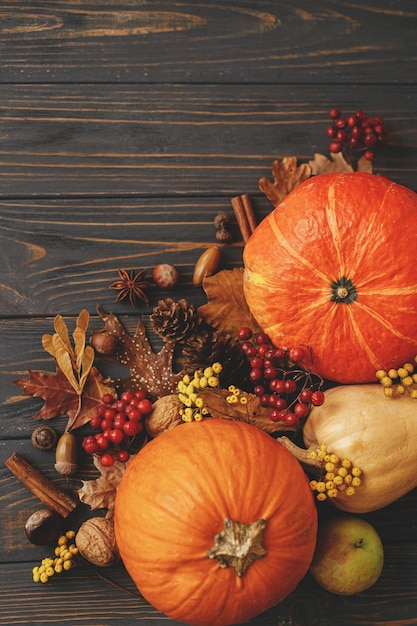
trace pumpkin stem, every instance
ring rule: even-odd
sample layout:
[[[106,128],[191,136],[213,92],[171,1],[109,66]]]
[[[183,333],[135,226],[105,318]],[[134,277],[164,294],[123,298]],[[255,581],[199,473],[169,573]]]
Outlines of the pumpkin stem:
[[[222,568],[229,567],[233,567],[237,576],[242,577],[249,565],[259,558],[266,556],[266,552],[261,544],[263,531],[266,524],[266,520],[262,518],[250,524],[245,524],[226,518],[224,521],[224,526],[222,531],[214,536],[214,546],[207,552],[207,556],[217,560]]]
[[[316,474],[321,472],[324,463],[318,458],[311,458],[311,452],[316,451],[319,444],[318,443],[314,443],[307,449],[302,448],[293,443],[287,436],[281,436],[276,440],[279,442],[299,461],[306,473],[311,474]]]

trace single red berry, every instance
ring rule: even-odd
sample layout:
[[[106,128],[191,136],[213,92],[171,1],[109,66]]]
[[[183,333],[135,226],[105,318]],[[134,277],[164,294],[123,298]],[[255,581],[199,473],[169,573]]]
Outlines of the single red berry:
[[[374,133],[365,135],[364,140],[363,139],[365,146],[370,147],[374,146],[377,141],[377,138]]]
[[[98,447],[99,450],[103,451],[107,450],[109,446],[109,442],[107,438],[105,437],[103,433],[97,433],[95,436]]]
[[[264,364],[264,360],[261,356],[257,355],[250,359],[250,366],[253,368],[262,369],[262,368]]]
[[[138,421],[142,418],[142,414],[138,407],[131,406],[130,409],[127,414],[129,419],[130,420],[134,421]]]
[[[238,331],[237,335],[240,340],[244,341],[248,341],[252,336],[252,332],[251,328],[247,327],[241,327]]]
[[[332,143],[331,141],[329,148],[331,153],[337,153],[341,152],[342,148],[342,147],[341,143],[337,141],[333,141]]]
[[[98,447],[98,445],[94,436],[90,435],[86,436],[82,442],[82,446],[85,451],[89,454],[93,454],[97,451]]]
[[[119,461],[124,463],[128,461],[130,457],[130,454],[128,450],[120,450],[116,455],[116,459]]]
[[[365,111],[361,110],[357,110],[359,111],[356,111],[356,117],[363,122],[365,119],[366,121],[366,115]]]
[[[261,369],[259,368],[252,368],[249,372],[249,379],[252,383],[256,383],[256,384],[260,383],[263,379],[263,373]]]
[[[269,350],[269,344],[265,343],[261,344],[260,344],[257,351],[258,356],[264,357],[265,355]]]
[[[335,138],[337,133],[337,129],[336,126],[332,125],[327,128],[326,133],[329,138]]]
[[[129,403],[132,399],[134,396],[133,392],[129,391],[125,391],[121,393],[120,399],[127,403]]]
[[[90,420],[90,427],[94,430],[99,430],[101,427],[102,417],[99,415],[94,415]]]
[[[335,124],[338,129],[344,129],[346,126],[346,120],[342,118],[340,118],[335,121]]]
[[[320,406],[324,403],[325,397],[323,392],[319,390],[316,391],[312,393],[311,402],[314,406]]]
[[[125,414],[120,412],[121,413],[117,413],[113,421],[113,426],[118,429],[122,429],[124,424],[127,420],[128,419],[126,415]]]
[[[112,428],[114,424],[113,419],[109,419],[103,418],[105,419],[102,419],[100,427],[103,432],[108,430]]]
[[[290,426],[296,426],[299,424],[299,420],[298,416],[294,413],[292,412],[288,412],[286,415],[284,420],[287,425]]]
[[[261,397],[265,392],[265,388],[263,385],[259,384],[258,384],[254,386],[253,391],[253,392],[256,396]]]
[[[292,379],[288,379],[286,380],[285,381],[285,391],[288,393],[293,393],[295,392],[297,387],[296,382]]]
[[[364,154],[364,158],[369,161],[372,161],[374,157],[374,153],[370,150],[367,150]]]
[[[134,397],[140,401],[146,398],[146,392],[143,390],[142,389],[135,391],[134,396]]]
[[[276,409],[280,411],[281,411],[287,408],[288,404],[285,398],[277,397],[276,396],[275,407]]]
[[[351,128],[352,128],[357,125],[358,121],[359,121],[357,116],[355,115],[351,115],[346,118],[347,125]]]
[[[137,406],[140,412],[144,415],[148,415],[152,412],[153,406],[151,401],[145,397],[146,398],[142,398]]]
[[[290,360],[294,362],[298,362],[302,360],[305,356],[305,352],[304,348],[300,346],[297,346],[290,349],[288,355]]]
[[[114,458],[112,454],[110,453],[103,453],[105,454],[101,455],[100,460],[101,464],[105,467],[111,467],[114,463]]]
[[[276,393],[278,394],[282,394],[287,392],[285,381],[281,379],[277,378],[274,378],[270,383],[270,389]]]
[[[311,401],[312,393],[313,393],[311,389],[307,388],[303,388],[305,389],[302,389],[299,395],[299,400],[302,402],[307,403]]]
[[[112,443],[116,444],[120,444],[124,439],[124,431],[117,428],[111,429],[108,435],[108,438]]]
[[[142,429],[142,422],[140,421],[132,421],[128,420],[123,426],[123,430],[126,435],[130,436],[134,436],[140,433]]]
[[[278,409],[274,408],[270,410],[270,417],[271,421],[276,422],[281,421],[281,413]]]
[[[340,117],[341,112],[339,108],[335,107],[334,107],[329,111],[329,115],[330,119],[336,119]]]
[[[308,414],[310,410],[308,404],[307,404],[303,402],[299,402],[294,405],[294,406],[293,410],[296,416],[300,418],[306,417]]]
[[[256,337],[256,343],[260,345],[263,344],[268,344],[270,343],[270,339],[267,333],[261,332],[262,333],[258,333]]]
[[[275,367],[271,365],[270,365],[264,368],[263,375],[265,379],[270,380],[277,377],[277,371]]]
[[[102,402],[106,405],[110,405],[113,403],[114,399],[113,396],[109,393],[105,393],[102,398]]]
[[[105,404],[100,404],[97,409],[97,415],[104,417],[104,414],[107,409],[107,408]]]
[[[263,394],[260,398],[260,405],[265,408],[265,407],[269,407],[269,395],[271,394]]]

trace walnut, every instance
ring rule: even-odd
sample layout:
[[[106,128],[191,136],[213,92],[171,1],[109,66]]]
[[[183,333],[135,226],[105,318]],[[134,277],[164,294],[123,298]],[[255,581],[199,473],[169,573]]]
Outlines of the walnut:
[[[83,522],[78,531],[75,538],[75,542],[82,557],[94,565],[102,567],[107,567],[112,565],[119,559],[119,553],[116,542],[113,521],[109,519],[101,517],[94,517]]]
[[[145,419],[145,427],[148,434],[151,438],[153,438],[172,428],[177,426],[182,423],[182,419],[179,413],[179,409],[184,406],[177,395],[172,394],[161,397],[153,403],[153,410]]]

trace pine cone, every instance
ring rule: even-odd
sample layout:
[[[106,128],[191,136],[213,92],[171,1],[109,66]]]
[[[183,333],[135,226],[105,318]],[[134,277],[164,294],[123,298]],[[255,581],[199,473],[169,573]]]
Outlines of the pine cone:
[[[170,298],[158,301],[158,305],[153,310],[150,319],[153,331],[158,335],[166,342],[182,342],[189,338],[193,337],[200,321],[194,306],[188,303],[185,299],[181,299],[177,302]]]
[[[219,378],[221,387],[226,388],[232,384],[243,390],[246,390],[250,365],[245,354],[242,351],[239,343],[229,335],[225,335],[213,330],[212,332],[208,331],[203,331],[192,340],[186,342],[182,352],[184,359],[182,365],[185,372],[191,374],[198,369],[204,369],[216,362],[221,362],[223,369]]]

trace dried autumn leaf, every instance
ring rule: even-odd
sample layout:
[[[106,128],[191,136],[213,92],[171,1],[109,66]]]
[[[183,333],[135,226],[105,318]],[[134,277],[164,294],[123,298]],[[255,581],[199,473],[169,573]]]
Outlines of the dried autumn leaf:
[[[226,401],[226,397],[230,395],[229,390],[220,389],[212,391],[209,390],[202,395],[206,407],[213,418],[217,418],[239,420],[249,423],[270,434],[278,432],[290,431],[294,431],[296,427],[287,425],[283,422],[275,422],[270,419],[270,408],[261,406],[259,397],[254,394],[246,393],[244,395],[247,400],[247,404],[242,404],[238,402],[231,404]]]
[[[117,390],[136,390],[141,389],[145,390],[150,400],[154,401],[161,397],[175,392],[178,382],[181,378],[181,373],[173,373],[173,356],[175,343],[166,341],[160,352],[155,353],[148,340],[144,323],[140,318],[134,336],[130,336],[126,329],[115,314],[107,314],[97,305],[97,312],[103,320],[105,325],[103,330],[117,338],[116,350],[111,355],[107,355],[102,358],[119,363],[130,370],[130,376],[113,380]]]
[[[56,372],[30,371],[28,377],[13,382],[23,390],[23,395],[41,398],[45,400],[44,406],[33,418],[48,420],[63,415],[68,415],[67,430],[73,430],[87,423],[95,414],[104,394],[109,393],[115,395],[114,389],[103,378],[97,368],[92,367],[85,383],[80,408],[80,397],[70,384],[61,369],[57,366]]]
[[[297,166],[297,157],[291,156],[289,157],[284,157],[282,161],[274,160],[272,167],[272,172],[274,181],[272,182],[266,177],[261,178],[258,183],[260,189],[271,202],[274,207],[278,206],[287,195],[302,182],[310,177],[312,173],[310,164],[304,163]]]
[[[244,272],[243,268],[236,268],[232,270],[221,270],[217,274],[205,278],[203,282],[203,287],[207,297],[208,303],[199,307],[198,313],[203,320],[218,331],[229,334],[233,337],[236,337],[239,329],[244,326],[250,327],[254,333],[262,331],[252,316],[247,305],[243,290],[243,276]]]
[[[311,167],[312,175],[316,175],[332,173],[347,173],[355,171],[352,164],[347,161],[341,152],[337,153],[333,153],[330,155],[330,159],[323,155],[318,153],[314,154],[314,159],[309,162]],[[357,162],[357,171],[373,173],[372,162],[362,157]]]
[[[73,359],[74,353],[69,336],[68,329],[66,323],[61,315],[57,315],[54,319],[54,328],[57,334],[61,340],[69,354],[70,354]]]
[[[114,503],[117,489],[121,479],[130,460],[126,464],[116,460],[111,467],[103,467],[98,458],[94,457],[92,461],[101,474],[99,478],[87,481],[82,480],[82,486],[78,492],[79,498],[82,503],[89,505],[92,510],[101,509],[107,509],[106,518],[112,518],[114,513]]]

